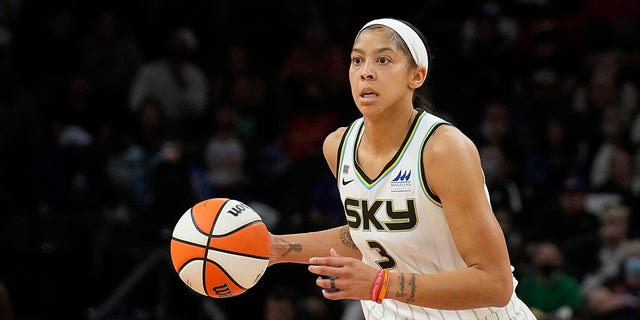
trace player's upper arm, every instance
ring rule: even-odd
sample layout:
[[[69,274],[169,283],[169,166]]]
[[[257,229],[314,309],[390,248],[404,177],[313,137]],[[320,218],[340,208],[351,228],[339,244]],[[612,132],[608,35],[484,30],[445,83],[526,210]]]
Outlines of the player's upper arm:
[[[323,153],[326,161],[328,165],[334,176],[336,176],[337,164],[338,149],[343,136],[346,130],[346,127],[340,127],[328,135],[325,139],[323,143]]]
[[[472,204],[476,207],[480,205],[485,209],[490,210],[488,200],[484,191],[484,177],[482,171],[479,153],[473,142],[464,135],[456,128],[452,126],[440,126],[426,145],[423,151],[423,158],[427,180],[430,189],[449,205],[462,204]]]
[[[487,193],[478,150],[471,140],[456,128],[452,126],[440,126],[427,144],[423,153],[423,158],[428,186],[440,199],[450,228],[457,247],[466,264],[486,271],[493,281],[507,285],[511,284],[511,268],[504,236],[492,210]]]

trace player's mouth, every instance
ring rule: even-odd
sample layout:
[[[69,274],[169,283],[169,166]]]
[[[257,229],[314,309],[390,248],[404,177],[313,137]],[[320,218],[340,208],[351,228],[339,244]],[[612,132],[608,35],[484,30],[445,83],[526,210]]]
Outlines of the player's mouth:
[[[361,90],[360,95],[361,101],[364,103],[373,101],[378,95],[375,91],[369,88],[364,88],[366,89]]]

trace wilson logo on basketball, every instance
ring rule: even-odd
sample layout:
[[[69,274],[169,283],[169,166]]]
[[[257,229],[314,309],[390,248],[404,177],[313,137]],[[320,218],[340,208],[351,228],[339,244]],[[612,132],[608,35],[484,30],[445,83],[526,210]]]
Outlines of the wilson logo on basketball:
[[[238,204],[228,210],[227,213],[231,214],[237,217],[238,215],[248,209],[250,208],[245,204],[241,203],[242,204]]]
[[[226,283],[222,283],[224,284],[218,286],[214,286],[212,289],[215,293],[216,294],[221,297],[228,297],[232,296],[232,293],[230,289]]]

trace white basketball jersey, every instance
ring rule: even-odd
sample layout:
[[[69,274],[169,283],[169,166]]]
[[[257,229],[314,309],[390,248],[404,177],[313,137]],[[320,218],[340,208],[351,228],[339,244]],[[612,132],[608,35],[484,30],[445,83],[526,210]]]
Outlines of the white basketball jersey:
[[[398,272],[428,274],[457,270],[467,267],[456,247],[439,200],[429,189],[425,181],[425,170],[422,159],[422,150],[432,134],[441,125],[450,125],[444,120],[427,112],[421,111],[414,121],[401,147],[377,177],[368,177],[360,167],[357,161],[357,148],[364,130],[362,118],[355,120],[347,129],[342,139],[338,153],[337,182],[347,221],[353,240],[362,253],[364,262],[373,266]],[[363,311],[367,319],[483,319],[501,308],[484,308],[456,311],[445,311],[415,306],[386,298],[381,305],[372,301],[362,301]]]

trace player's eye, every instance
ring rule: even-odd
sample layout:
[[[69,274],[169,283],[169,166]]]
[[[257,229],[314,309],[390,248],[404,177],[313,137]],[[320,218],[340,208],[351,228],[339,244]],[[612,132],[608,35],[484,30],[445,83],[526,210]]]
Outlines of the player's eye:
[[[385,64],[389,62],[390,60],[386,57],[379,57],[378,59],[378,63],[383,64]]]
[[[356,65],[361,63],[362,61],[363,60],[359,57],[354,57],[350,60],[352,60],[352,64],[356,64]]]

